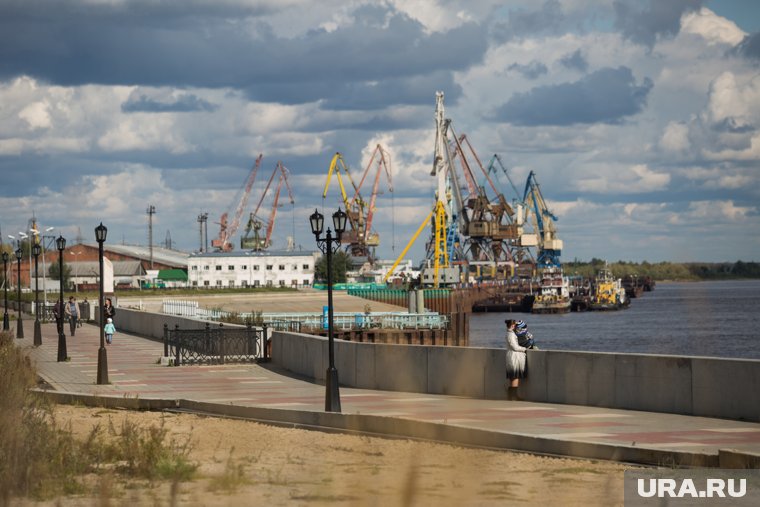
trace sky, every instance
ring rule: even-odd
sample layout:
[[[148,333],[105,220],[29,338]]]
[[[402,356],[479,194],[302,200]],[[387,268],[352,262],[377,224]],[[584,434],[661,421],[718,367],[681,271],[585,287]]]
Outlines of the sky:
[[[279,160],[289,169],[294,205],[282,190],[272,248],[284,248],[289,235],[304,250],[316,249],[307,219],[316,207],[329,216],[340,203],[336,182],[322,199],[329,162],[340,151],[354,175],[361,174],[378,143],[391,154],[393,193],[381,179],[374,225],[381,238],[380,258],[395,259],[433,206],[436,182],[433,177],[435,91],[444,91],[446,114],[458,134],[466,134],[484,164],[498,153],[519,190],[533,170],[564,242],[563,260],[694,261],[760,261],[760,2],[749,0],[557,0],[536,1],[464,0],[313,1],[309,0],[68,0],[0,0],[0,226],[4,240],[26,229],[33,214],[42,228],[55,227],[52,233],[94,242],[94,227],[102,221],[109,229],[108,242],[148,244],[148,207],[154,205],[153,243],[162,245],[169,235],[174,247],[188,251],[199,249],[198,214],[208,212],[208,238],[216,236],[220,214],[233,213],[257,155],[264,157],[243,218],[251,211]],[[425,252],[421,237],[406,256],[420,261]],[[262,203],[262,216],[269,217],[272,190]],[[502,176],[503,191],[508,200],[517,197]]]

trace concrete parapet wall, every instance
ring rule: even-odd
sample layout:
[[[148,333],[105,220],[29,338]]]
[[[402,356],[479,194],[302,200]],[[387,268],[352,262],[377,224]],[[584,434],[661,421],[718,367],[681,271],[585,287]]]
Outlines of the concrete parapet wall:
[[[581,405],[725,418],[760,422],[760,361],[701,357],[532,350],[528,352],[528,379],[521,381],[519,393],[527,401]],[[487,399],[505,399],[505,351],[501,349],[360,343],[335,340],[335,359],[341,385],[357,388],[453,395]],[[292,372],[323,381],[328,363],[327,338],[288,332],[273,332],[272,355],[275,364]]]
[[[204,329],[207,321],[177,316],[154,313],[117,307],[114,322],[117,332],[121,331],[135,334],[147,338],[154,339],[159,341],[163,341],[163,327],[166,323],[170,328],[174,328],[176,324],[182,329]],[[99,313],[96,306],[95,317],[95,321],[99,320]],[[208,322],[213,326],[219,326],[219,322]],[[224,324],[225,326],[234,327],[240,327],[233,324]]]

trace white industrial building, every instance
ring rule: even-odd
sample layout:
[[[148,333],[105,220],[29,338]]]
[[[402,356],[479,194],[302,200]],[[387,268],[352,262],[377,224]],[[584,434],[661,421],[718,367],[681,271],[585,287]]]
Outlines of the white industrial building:
[[[192,253],[188,259],[188,284],[193,287],[225,288],[236,287],[307,287],[313,285],[315,264],[321,253],[317,252],[275,251],[234,251],[230,252]]]

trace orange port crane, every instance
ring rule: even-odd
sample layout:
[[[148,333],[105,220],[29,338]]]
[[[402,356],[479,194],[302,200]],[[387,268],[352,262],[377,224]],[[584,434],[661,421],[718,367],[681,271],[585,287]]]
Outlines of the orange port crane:
[[[222,214],[219,222],[220,230],[217,238],[212,240],[211,245],[219,251],[231,251],[233,246],[230,240],[236,233],[241,221],[242,214],[247,205],[251,189],[254,183],[264,155],[260,154],[256,160],[252,169],[242,187],[242,193],[237,201],[238,203],[234,210],[234,216],[232,222],[228,223],[229,210]]]
[[[251,214],[247,225],[245,238],[241,238],[241,248],[259,250],[269,248],[278,208],[281,191],[284,183],[288,194],[290,204],[294,205],[294,200],[293,193],[288,180],[289,171],[280,160],[278,161],[269,179],[254,210]],[[269,218],[266,222],[266,230],[263,238],[260,237],[258,232],[263,226],[263,222],[259,217],[259,211],[267,195],[269,195],[272,184],[276,175],[279,175],[273,195],[272,207],[270,211]],[[252,228],[255,232],[253,237],[248,237]]]
[[[393,192],[391,161],[390,154],[379,144],[377,144],[369,161],[354,195],[353,202],[361,202],[361,197],[359,192],[364,182],[376,161],[376,171],[374,179],[365,223],[364,238],[364,242],[376,247],[379,243],[379,235],[371,230],[376,207],[376,202],[379,191],[379,185],[381,173],[385,173],[389,192]]]

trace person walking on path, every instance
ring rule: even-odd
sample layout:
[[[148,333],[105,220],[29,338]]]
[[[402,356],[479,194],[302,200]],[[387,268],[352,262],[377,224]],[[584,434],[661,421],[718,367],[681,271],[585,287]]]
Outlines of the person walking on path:
[[[77,325],[77,321],[81,314],[80,309],[75,297],[71,296],[68,302],[65,306],[65,315],[69,318],[70,330],[70,334],[72,337],[75,336],[75,332]]]
[[[110,345],[112,342],[113,336],[115,333],[115,327],[111,318],[108,318],[105,327],[104,325],[104,330],[106,342]]]
[[[55,319],[56,323],[57,331],[59,335],[64,334],[64,313],[62,305],[62,300],[57,300],[53,308],[53,312]]]
[[[111,298],[105,298],[104,306],[103,311],[105,320],[106,319],[112,319],[112,322],[113,321],[115,314],[115,308],[113,307]]]
[[[506,340],[506,377],[509,381],[509,385],[507,389],[507,399],[510,401],[522,401],[517,392],[519,385],[519,379],[527,377],[527,373],[526,348],[519,345],[515,331],[516,325],[516,321],[511,319],[504,321],[507,327]]]

